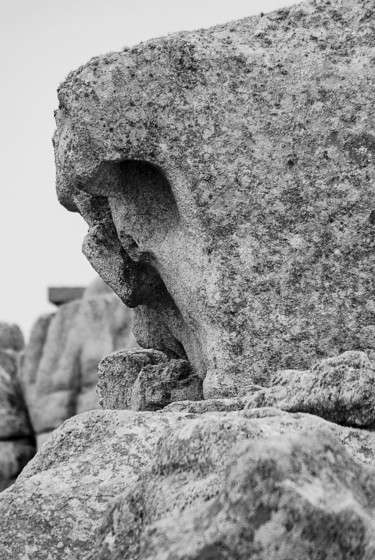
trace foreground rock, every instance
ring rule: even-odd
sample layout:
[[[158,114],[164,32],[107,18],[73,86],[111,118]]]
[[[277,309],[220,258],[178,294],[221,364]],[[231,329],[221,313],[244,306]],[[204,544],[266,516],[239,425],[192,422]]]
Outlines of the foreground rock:
[[[324,360],[317,364],[310,370],[304,372],[292,370],[279,372],[275,379],[272,387],[258,391],[248,399],[247,408],[275,407],[292,412],[304,412],[315,414],[333,422],[350,426],[363,427],[375,427],[375,366],[364,352],[348,351],[337,357]]]
[[[373,0],[314,1],[205,30],[172,35],[94,59],[71,74],[60,87],[55,140],[58,195],[67,209],[80,212],[91,227],[83,249],[95,268],[129,306],[137,306],[135,326],[141,346],[175,352],[175,358],[188,359],[204,381],[205,398],[229,396],[251,382],[266,383],[269,373],[278,369],[307,369],[322,357],[348,350],[367,350],[375,346],[374,207],[375,137],[373,133],[373,95],[375,84],[372,56],[375,14]]]
[[[261,418],[247,417],[248,412],[206,413],[202,415],[179,413],[136,413],[128,411],[93,411],[71,418],[55,432],[25,469],[14,486],[0,496],[1,558],[44,560],[83,558],[89,553],[89,558],[193,558],[214,546],[215,538],[226,555],[212,558],[246,558],[255,545],[264,556],[272,550],[272,542],[267,541],[267,534],[276,535],[274,545],[291,542],[290,552],[303,550],[305,559],[319,558],[310,552],[326,543],[327,551],[348,551],[342,558],[360,558],[353,551],[368,553],[373,545],[370,529],[374,529],[369,517],[370,508],[374,501],[374,472],[364,465],[375,461],[375,436],[372,432],[336,426],[311,415],[285,413]],[[291,515],[295,515],[290,534],[293,540],[283,539]],[[320,542],[322,522],[326,524],[327,533],[324,541]],[[279,435],[304,432],[302,439]],[[316,531],[306,531],[306,523],[314,524]],[[288,558],[274,552],[274,559]],[[347,451],[334,439],[339,437]],[[327,431],[314,436],[316,429]],[[349,498],[342,507],[341,498]],[[177,542],[184,543],[178,551]]]
[[[35,324],[26,350],[21,373],[22,385],[34,430],[37,435],[39,445],[49,436],[50,432],[60,425],[63,421],[75,414],[99,407],[99,398],[96,392],[97,374],[97,365],[103,356],[117,349],[130,347],[137,344],[131,331],[132,323],[131,313],[101,280],[97,280],[86,291],[82,300],[77,300],[60,306],[56,314],[41,317]]]
[[[109,502],[134,483],[140,471],[146,467],[152,458],[156,442],[165,428],[169,426],[171,418],[166,415],[137,414],[129,411],[91,411],[72,418],[54,432],[32,461],[26,467],[13,488],[0,495],[0,559],[10,558],[20,560],[26,555],[31,560],[74,559],[83,558],[83,554],[91,549],[94,532],[101,522]]]
[[[35,442],[33,433],[27,410],[25,404],[17,379],[0,367],[0,492],[12,484],[28,461],[32,458],[35,453]]]
[[[375,550],[373,507],[375,495],[374,469],[366,468],[355,462],[329,430],[322,430],[251,440],[251,429],[247,433],[250,440],[236,446],[229,454],[226,438],[222,439],[221,444],[204,448],[208,438],[201,421],[190,433],[192,438],[200,433],[206,437],[195,454],[191,455],[192,440],[187,442],[182,432],[174,431],[172,444],[165,438],[158,447],[154,464],[130,493],[123,494],[115,503],[100,532],[100,539],[95,548],[100,549],[87,556],[92,560],[126,559],[130,560],[199,559],[275,560],[333,558],[347,559],[351,558],[364,559],[373,557]]]

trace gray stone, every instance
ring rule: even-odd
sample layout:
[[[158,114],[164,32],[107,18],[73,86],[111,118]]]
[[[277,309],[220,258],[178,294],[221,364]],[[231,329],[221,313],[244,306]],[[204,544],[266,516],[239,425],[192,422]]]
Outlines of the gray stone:
[[[162,412],[181,412],[201,414],[208,412],[225,412],[236,411],[244,409],[248,402],[248,397],[237,397],[230,399],[209,399],[197,401],[191,401],[187,400],[183,401],[173,402],[164,408]],[[254,390],[261,390],[262,387],[254,386]]]
[[[0,366],[13,378],[17,378],[18,374],[18,366],[19,360],[18,355],[19,353],[14,351],[8,350],[0,350]]]
[[[199,401],[203,400],[202,381],[193,371],[189,363],[185,360],[172,360],[168,362],[156,365],[148,365],[142,368],[133,386],[131,396],[131,409],[136,411],[147,410],[158,410],[166,406],[175,401]]]
[[[97,411],[82,413],[70,419],[50,435],[33,460],[29,462],[13,487],[0,495],[0,559],[22,560],[26,557],[30,560],[72,560],[83,559],[85,553],[91,549],[94,532],[102,520],[109,502],[126,488],[135,482],[139,474],[152,460],[156,443],[164,429],[176,420],[176,416],[143,414],[126,411]]]
[[[373,464],[375,457],[375,434],[369,431],[338,426],[307,414],[291,414],[253,419],[247,418],[246,411],[240,412],[194,414],[117,411],[89,411],[70,419],[54,432],[19,477],[15,485],[0,495],[0,531],[4,558],[21,559],[26,553],[30,560],[84,559],[87,552],[94,559],[161,558],[163,553],[176,554],[175,543],[181,543],[179,554],[190,552],[201,543],[200,534],[208,528],[203,540],[210,542],[210,526],[220,530],[216,514],[236,511],[233,547],[229,549],[228,559],[240,540],[237,533],[243,525],[251,532],[253,525],[225,499],[234,479],[259,481],[259,494],[264,496],[265,503],[274,502],[275,534],[269,525],[270,535],[282,540],[284,534],[276,531],[283,518],[277,515],[277,509],[283,510],[282,503],[271,498],[278,482],[291,480],[290,492],[297,509],[305,503],[311,525],[319,527],[323,516],[329,526],[338,531],[330,546],[343,546],[345,529],[351,535],[358,529],[359,547],[362,539],[363,511],[370,520],[367,498],[371,502],[374,476],[372,469],[365,484],[366,471],[364,465]],[[331,437],[308,435],[317,430],[328,430],[341,440],[346,449],[356,458],[356,464]],[[298,539],[298,529],[303,528],[306,518],[304,513],[293,524],[293,535]],[[251,496],[242,489],[238,496],[239,504],[253,504]],[[303,432],[302,440],[282,439],[279,435]],[[348,522],[340,500],[350,496]],[[243,449],[237,445],[253,439],[255,446]],[[276,460],[269,462],[260,461],[263,451]],[[313,496],[320,497],[321,508],[313,508]],[[293,503],[286,501],[286,518],[293,509]],[[340,499],[334,503],[332,496],[336,490]],[[280,496],[289,490],[285,481]],[[312,532],[313,548],[319,545]],[[306,491],[306,501],[301,500],[303,487]],[[333,481],[330,489],[326,480],[331,476]],[[267,443],[267,437],[274,437],[276,442]],[[316,558],[294,554],[295,558]],[[306,485],[301,484],[306,472]],[[211,515],[206,509],[212,504]],[[315,467],[315,479],[311,472]]]
[[[22,393],[17,380],[10,376],[4,369],[0,367],[0,440],[10,440],[20,438],[26,438],[33,434],[30,422]]]
[[[122,495],[112,506],[112,510],[100,532],[101,548],[88,556],[86,560],[165,560],[210,560],[252,559],[263,560],[316,560],[326,558],[355,559],[369,559],[375,556],[375,547],[373,507],[375,495],[374,469],[367,468],[355,461],[328,429],[266,438],[245,441],[230,450],[224,448],[219,458],[216,454],[220,447],[206,450],[206,454],[189,454],[190,448],[186,448],[187,456],[181,452],[184,445],[183,433],[172,442],[179,445],[177,453],[173,450],[172,443],[164,440],[164,445],[158,448],[153,469],[142,476],[140,482],[132,491]],[[221,461],[220,468],[213,460]]]
[[[48,287],[48,300],[57,306],[76,300],[81,299],[83,296],[85,289],[84,287]]]
[[[22,350],[24,347],[24,338],[21,330],[18,325],[5,323],[0,321],[0,350],[12,350],[17,352]]]
[[[374,0],[312,2],[204,30],[180,33],[142,43],[133,48],[95,58],[69,75],[60,87],[55,142],[58,197],[70,211],[80,212],[90,227],[83,249],[95,268],[129,306],[136,307],[136,331],[141,333],[143,346],[164,350],[184,353],[204,382],[205,399],[237,395],[248,383],[266,384],[276,369],[308,369],[319,359],[349,350],[367,350],[375,323],[374,231],[375,195],[375,146],[373,104],[375,81],[373,65]]]
[[[317,415],[336,423],[350,426],[365,427],[375,427],[375,366],[363,352],[349,351],[336,357],[323,360],[306,371],[282,371],[276,376],[272,387],[258,391],[248,398],[247,408],[273,407],[292,412],[305,412]]]
[[[4,440],[3,441],[0,436],[0,492],[1,492],[13,484],[24,467],[33,457],[35,454],[35,445],[32,438],[24,438]],[[0,558],[1,556],[1,546],[0,548]]]
[[[158,364],[167,362],[167,356],[163,353],[159,351],[140,348],[133,348],[135,349],[124,350],[113,353],[102,359],[98,367],[98,382],[97,389],[100,399],[101,406],[105,409],[132,409],[132,393],[134,384],[141,371],[145,366]]]
[[[34,436],[26,407],[19,383],[15,375],[11,374],[0,366],[0,492],[12,484],[27,462],[32,458],[35,453],[35,441]]]

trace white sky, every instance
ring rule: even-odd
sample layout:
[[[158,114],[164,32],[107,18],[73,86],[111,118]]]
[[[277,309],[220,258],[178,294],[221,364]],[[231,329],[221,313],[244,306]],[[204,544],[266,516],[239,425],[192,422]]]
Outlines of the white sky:
[[[69,213],[57,202],[54,186],[54,163],[51,139],[54,129],[53,110],[57,107],[56,88],[69,72],[96,55],[130,46],[142,41],[177,31],[201,28],[294,4],[296,0],[136,0],[0,0],[0,275],[0,320],[19,323],[27,337],[32,324],[40,314],[54,308],[47,303],[47,287],[53,285],[86,285],[95,275],[81,251],[81,243],[87,229],[83,220],[79,215]]]

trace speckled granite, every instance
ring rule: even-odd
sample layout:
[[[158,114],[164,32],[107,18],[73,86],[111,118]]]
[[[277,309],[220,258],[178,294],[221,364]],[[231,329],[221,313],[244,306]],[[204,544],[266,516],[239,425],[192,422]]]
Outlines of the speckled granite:
[[[80,212],[91,227],[83,248],[95,268],[129,306],[138,306],[140,345],[173,351],[176,358],[188,358],[204,381],[205,398],[233,395],[250,383],[265,383],[274,369],[307,369],[318,359],[354,349],[363,350],[375,347],[375,188],[374,92],[375,88],[375,8],[373,0],[319,0],[205,30],[176,34],[143,43],[133,48],[95,58],[68,76],[60,88],[55,139],[58,196],[67,209]]]

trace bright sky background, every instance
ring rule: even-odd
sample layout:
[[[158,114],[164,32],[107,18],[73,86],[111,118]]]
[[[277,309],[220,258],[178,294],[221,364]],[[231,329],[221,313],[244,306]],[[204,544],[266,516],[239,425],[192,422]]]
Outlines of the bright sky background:
[[[54,129],[53,110],[57,107],[56,88],[69,72],[96,55],[118,50],[145,40],[178,31],[201,28],[294,4],[295,0],[24,0],[0,0],[0,284],[0,320],[19,323],[27,337],[32,324],[40,314],[53,309],[47,302],[47,287],[62,285],[87,285],[95,274],[81,252],[81,243],[87,228],[80,215],[68,213],[57,201],[54,187],[55,173],[51,139]]]

